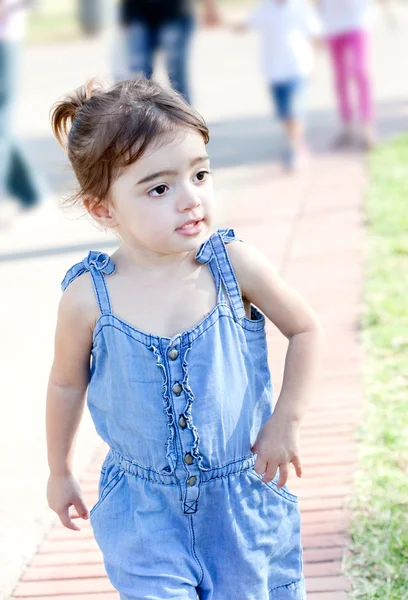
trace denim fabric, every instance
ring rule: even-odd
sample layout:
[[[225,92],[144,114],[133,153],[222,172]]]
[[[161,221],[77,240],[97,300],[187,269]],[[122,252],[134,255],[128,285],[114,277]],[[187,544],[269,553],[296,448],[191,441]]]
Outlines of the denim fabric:
[[[286,120],[296,117],[303,116],[304,110],[304,99],[306,83],[303,77],[298,77],[284,82],[274,83],[270,84],[270,90],[274,103],[277,117],[282,120]]]
[[[179,92],[190,102],[190,95],[188,87],[188,57],[189,47],[194,25],[192,17],[188,16],[155,24],[142,21],[133,22],[126,30],[129,59],[129,68],[131,77],[142,73],[146,78],[152,78],[153,72],[155,55],[159,50],[163,51],[168,75],[173,88]]]
[[[107,254],[93,252],[68,272],[63,282],[64,290],[74,278],[88,271],[91,276],[101,312],[94,333],[88,403],[97,431],[110,447],[102,468],[98,501],[91,511],[91,521],[96,539],[103,553],[108,576],[123,600],[158,599],[199,600],[261,600],[270,598],[305,600],[300,537],[300,518],[297,499],[286,487],[278,489],[275,481],[265,485],[253,469],[256,456],[250,450],[259,430],[272,413],[272,385],[268,367],[264,316],[253,306],[251,319],[246,317],[240,292],[225,246],[236,238],[232,229],[224,229],[212,235],[196,254],[196,259],[211,270],[218,292],[217,305],[197,326],[171,338],[154,336],[135,328],[112,314],[106,281],[116,268]]]

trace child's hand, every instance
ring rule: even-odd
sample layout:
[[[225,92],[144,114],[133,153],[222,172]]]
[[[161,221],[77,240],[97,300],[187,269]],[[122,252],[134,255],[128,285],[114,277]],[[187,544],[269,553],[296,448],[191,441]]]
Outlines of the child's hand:
[[[265,424],[260,431],[254,444],[250,450],[258,454],[255,464],[255,471],[259,474],[264,474],[262,481],[267,482],[271,481],[275,476],[279,467],[279,473],[278,488],[283,487],[287,481],[289,473],[289,466],[292,462],[298,477],[302,477],[302,468],[299,453],[299,423],[294,421],[282,422],[275,421],[273,415]]]
[[[71,474],[59,476],[55,475],[50,475],[47,487],[47,497],[48,503],[51,509],[56,512],[62,524],[66,527],[73,530],[80,530],[80,528],[74,523],[72,519],[82,518],[89,519],[89,512],[83,500],[81,491],[78,483]],[[72,505],[77,513],[70,513],[69,509]]]

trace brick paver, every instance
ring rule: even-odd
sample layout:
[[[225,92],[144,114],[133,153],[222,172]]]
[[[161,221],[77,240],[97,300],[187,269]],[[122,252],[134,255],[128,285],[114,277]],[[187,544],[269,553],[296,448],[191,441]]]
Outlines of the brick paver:
[[[315,396],[302,426],[302,455],[304,466],[304,477],[297,481],[292,473],[290,487],[299,495],[302,514],[305,569],[309,600],[344,600],[349,586],[346,577],[342,573],[342,561],[347,541],[347,502],[352,490],[352,480],[356,461],[355,434],[361,419],[362,403],[360,384],[361,351],[357,339],[357,330],[362,269],[362,201],[365,178],[363,161],[355,156],[326,155],[314,159],[309,170],[293,178],[276,173],[272,178],[267,164],[251,168],[248,181],[238,190],[224,197],[224,218],[239,231],[241,237],[261,248],[279,268],[284,277],[306,297],[322,318],[328,338],[327,351]],[[80,533],[72,532],[57,524],[49,532],[14,591],[12,597],[36,600],[117,600],[118,596],[112,589],[105,575],[100,554],[93,538],[90,526],[87,522]],[[271,368],[275,374],[275,387],[279,388],[286,342],[271,325],[268,329]],[[88,506],[96,499],[99,466],[106,451],[103,445],[83,477],[82,486]]]

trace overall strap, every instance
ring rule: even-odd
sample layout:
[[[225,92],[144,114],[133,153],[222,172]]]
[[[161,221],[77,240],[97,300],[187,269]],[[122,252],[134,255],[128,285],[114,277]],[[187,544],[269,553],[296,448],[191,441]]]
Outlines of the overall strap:
[[[63,292],[67,288],[72,281],[87,271],[90,273],[96,297],[101,314],[111,313],[111,305],[104,275],[109,275],[115,272],[115,265],[111,258],[107,254],[96,251],[90,251],[87,257],[69,269],[64,278],[61,285]]]
[[[196,259],[203,264],[208,264],[217,283],[220,282],[223,286],[227,295],[231,308],[235,317],[238,321],[245,317],[245,310],[239,286],[225,245],[237,239],[233,229],[220,229],[215,233],[200,248],[196,255]]]

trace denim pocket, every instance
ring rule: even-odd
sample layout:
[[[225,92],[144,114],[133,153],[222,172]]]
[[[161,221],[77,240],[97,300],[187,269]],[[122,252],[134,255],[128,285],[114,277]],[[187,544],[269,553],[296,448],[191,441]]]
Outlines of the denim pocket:
[[[298,504],[298,497],[290,492],[286,487],[278,488],[275,480],[278,476],[272,481],[266,483],[261,481],[262,476],[258,474],[253,470],[250,469],[248,472],[251,476],[256,478],[261,484],[268,487],[272,491],[276,494],[285,499],[289,501]]]
[[[277,600],[279,599],[284,600],[306,600],[306,593],[304,580],[303,578],[299,581],[290,583],[290,584],[277,587],[269,590],[269,598]]]
[[[124,470],[120,467],[116,466],[114,470],[110,469],[102,468],[99,486],[99,497],[97,502],[92,508],[90,512],[90,516],[94,515],[96,510],[101,506],[106,499],[112,492],[120,481],[124,475]]]

